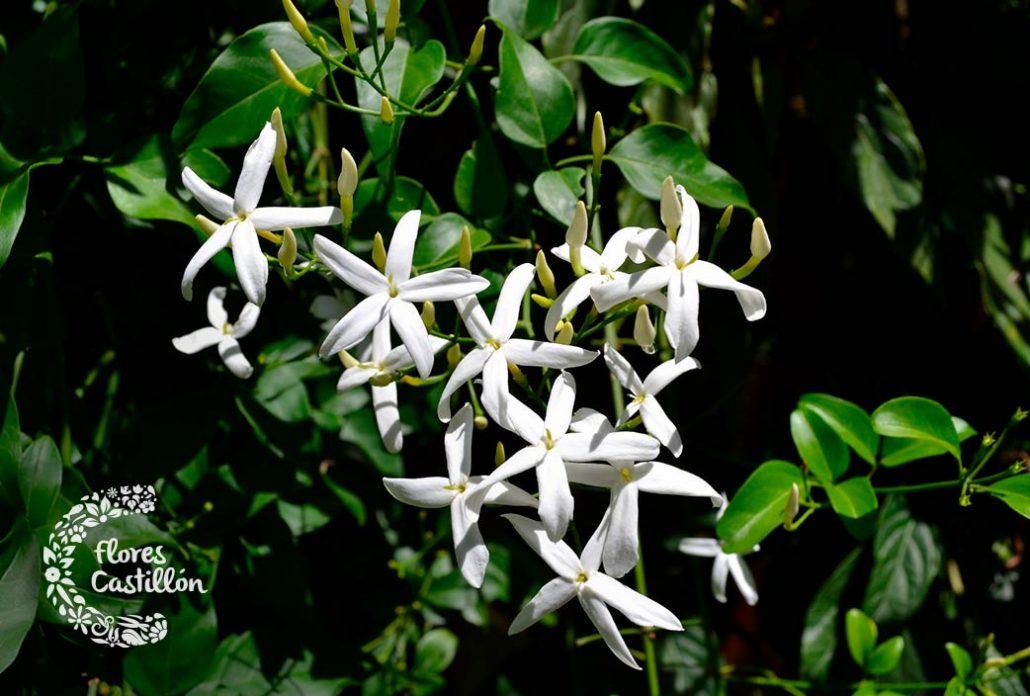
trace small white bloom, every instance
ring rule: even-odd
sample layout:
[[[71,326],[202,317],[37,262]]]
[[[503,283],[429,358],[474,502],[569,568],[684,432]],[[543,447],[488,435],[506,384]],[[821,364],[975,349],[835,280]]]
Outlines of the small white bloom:
[[[268,264],[260,247],[256,229],[280,230],[286,227],[301,228],[335,224],[343,221],[339,208],[329,206],[306,208],[276,207],[257,207],[276,147],[276,133],[271,123],[267,122],[258,137],[247,151],[233,197],[217,191],[205,182],[189,167],[183,168],[182,183],[210,214],[223,221],[191,259],[184,273],[181,286],[183,296],[188,300],[192,299],[192,286],[198,272],[216,253],[231,243],[234,262],[241,288],[252,303],[260,306],[265,298],[268,275]]]
[[[679,550],[688,555],[714,558],[711,580],[711,587],[715,599],[722,603],[727,603],[726,588],[728,574],[732,576],[747,605],[754,606],[759,599],[755,581],[746,563],[739,554],[724,553],[721,541],[711,538],[684,538],[679,543]],[[728,504],[725,496],[716,518],[720,519]],[[756,545],[751,552],[758,551],[760,547]]]
[[[232,373],[241,378],[249,378],[254,369],[241,351],[238,340],[249,334],[256,325],[260,312],[260,307],[250,302],[243,308],[236,322],[232,324],[228,323],[228,316],[223,305],[226,292],[225,287],[216,287],[209,292],[207,303],[207,315],[211,326],[199,329],[189,334],[172,339],[173,347],[184,353],[192,354],[209,347],[217,345],[222,360]]]
[[[489,320],[476,298],[457,301],[456,305],[470,335],[477,342],[477,347],[469,352],[456,367],[445,387],[438,406],[438,415],[445,423],[450,417],[450,396],[466,382],[483,373],[483,406],[493,420],[504,427],[508,427],[506,411],[509,401],[508,364],[564,369],[585,365],[595,359],[598,353],[578,347],[512,337],[517,324],[523,298],[535,274],[534,264],[526,263],[515,268],[505,280],[495,307],[493,319]]]
[[[320,235],[314,237],[314,247],[320,258],[340,279],[367,297],[351,309],[329,332],[320,349],[320,355],[324,357],[352,347],[370,333],[386,317],[407,348],[420,375],[425,378],[430,374],[434,357],[427,330],[421,319],[419,305],[428,300],[436,302],[457,300],[474,295],[489,286],[489,281],[462,268],[443,269],[411,278],[412,260],[421,212],[415,209],[405,214],[396,226],[387,255],[384,274],[339,245]]]
[[[697,204],[682,186],[675,186],[675,194],[682,207],[681,223],[674,243],[664,231],[652,228],[641,231],[626,248],[630,256],[641,252],[659,265],[594,287],[590,292],[599,311],[604,311],[621,302],[636,297],[643,297],[664,287],[667,291],[667,305],[664,330],[678,360],[688,356],[696,346],[699,336],[698,320],[699,286],[733,290],[749,322],[761,319],[766,313],[766,299],[761,291],[739,282],[716,265],[698,258],[700,214]]]
[[[621,635],[608,607],[613,607],[638,626],[653,626],[673,631],[683,630],[681,622],[668,609],[598,570],[600,565],[604,522],[589,540],[579,558],[564,541],[551,541],[541,523],[516,514],[504,514],[520,535],[558,576],[544,585],[515,618],[508,630],[509,636],[519,633],[576,597],[609,648],[622,662],[635,669],[640,669]]]
[[[450,423],[444,441],[448,472],[448,477],[400,478],[384,478],[384,484],[392,496],[405,503],[425,508],[438,508],[450,506],[453,537],[458,564],[467,582],[478,589],[482,584],[489,559],[489,553],[477,525],[482,503],[519,506],[536,507],[537,500],[522,489],[505,482],[492,483],[484,496],[470,496],[472,488],[482,483],[484,476],[470,476],[473,423],[473,408],[467,403]]]

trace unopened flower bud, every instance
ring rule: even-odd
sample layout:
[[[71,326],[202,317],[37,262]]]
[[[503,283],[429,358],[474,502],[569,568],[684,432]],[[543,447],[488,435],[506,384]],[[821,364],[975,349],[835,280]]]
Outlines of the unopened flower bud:
[[[277,255],[278,260],[288,275],[293,275],[293,267],[297,257],[297,241],[294,233],[290,227],[283,228],[282,242]]]
[[[394,120],[394,112],[389,100],[386,96],[382,96],[381,103],[380,116],[383,122],[388,125],[392,124]]]
[[[293,191],[292,183],[288,174],[286,167],[286,161],[285,157],[287,153],[288,147],[280,109],[276,106],[271,115],[270,121],[276,134],[276,145],[273,157],[273,163],[276,175],[282,189],[287,195],[292,195]]]
[[[458,255],[459,265],[466,270],[470,269],[473,255],[471,240],[471,232],[467,225],[463,227],[459,243]]]
[[[421,319],[427,330],[431,330],[435,323],[435,307],[432,301],[426,300],[423,304],[421,315]]]
[[[269,52],[275,68],[280,78],[287,86],[305,96],[309,96],[312,92],[312,89],[306,86],[299,81],[291,69],[285,63],[277,51],[273,48]]]
[[[484,430],[488,427],[489,423],[488,419],[482,415],[478,415],[474,417],[474,427],[478,430]]]
[[[382,235],[378,232],[376,232],[373,239],[372,258],[377,268],[381,271],[385,269],[387,253]]]
[[[481,57],[483,51],[486,27],[485,25],[481,25],[476,34],[472,43],[467,60],[468,64],[473,66],[477,64]]]
[[[457,343],[453,343],[448,349],[446,353],[447,362],[450,369],[454,369],[463,358],[463,356],[460,345]]]
[[[283,7],[290,22],[299,35],[308,43],[314,42],[314,37],[305,19],[291,0],[283,0]]]
[[[506,461],[506,455],[504,446],[502,442],[497,442],[495,450],[494,461],[495,467],[498,467]]]
[[[360,364],[358,360],[351,355],[345,350],[341,350],[338,354],[341,361],[345,368],[349,368],[354,367]]]
[[[566,345],[570,345],[574,337],[574,330],[571,322],[565,321],[562,325],[561,329],[556,334],[554,342],[558,344]]]
[[[587,239],[588,225],[588,218],[585,204],[580,199],[577,203],[573,219],[566,233],[566,241],[569,247],[570,262],[574,272],[578,276],[584,275],[584,271],[581,261],[581,250]]]
[[[554,301],[551,299],[542,295],[535,293],[531,293],[530,297],[532,301],[542,308],[545,309],[549,309],[553,305]]]
[[[784,511],[784,526],[787,530],[791,530],[794,521],[799,510],[799,489],[797,483],[792,483],[790,493],[786,507]]]
[[[555,286],[555,277],[547,262],[546,256],[543,250],[539,250],[536,259],[536,272],[541,285],[547,297],[553,299],[558,295]]]
[[[763,221],[760,217],[756,217],[753,223],[750,247],[751,254],[758,262],[768,256],[771,250],[771,243]]]
[[[667,176],[662,185],[660,204],[660,216],[670,238],[674,239],[682,218],[682,204],[675,190],[675,183],[672,176]]]
[[[638,346],[648,355],[656,353],[654,344],[657,334],[655,327],[651,319],[648,305],[643,304],[638,307],[635,317],[633,336]]]
[[[509,372],[511,376],[517,384],[524,385],[528,384],[527,378],[521,370],[519,366],[509,361],[507,365]]]
[[[382,387],[387,386],[395,381],[393,373],[387,373],[378,373],[372,377],[369,381],[373,386]]]
[[[725,208],[721,216],[717,225],[718,229],[725,231],[729,227],[734,210],[734,206],[731,204]]]
[[[384,25],[384,41],[390,42],[395,40],[396,34],[400,19],[400,0],[391,0],[386,13]]]
[[[339,21],[347,53],[352,55],[356,54],[358,50],[354,36],[350,14],[350,10],[353,0],[336,0],[336,4],[338,9]]]
[[[595,173],[600,171],[602,159],[606,151],[606,135],[602,116],[600,111],[596,111],[594,117],[591,141],[593,158],[593,166]]]
[[[345,148],[341,148],[341,168],[337,183],[338,194],[342,197],[351,197],[355,194],[359,179],[357,164],[349,151]]]
[[[197,223],[206,234],[210,236],[212,234],[219,228],[219,224],[211,220],[202,214],[199,214],[194,217]]]

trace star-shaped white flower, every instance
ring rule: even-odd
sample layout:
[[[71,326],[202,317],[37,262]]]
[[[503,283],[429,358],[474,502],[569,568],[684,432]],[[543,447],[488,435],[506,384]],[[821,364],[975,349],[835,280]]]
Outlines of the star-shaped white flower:
[[[319,351],[322,357],[350,348],[369,334],[384,318],[388,318],[408,350],[420,375],[425,378],[430,374],[434,357],[427,330],[414,303],[452,301],[471,296],[488,287],[489,281],[462,268],[445,269],[411,277],[413,255],[421,212],[415,209],[405,214],[397,223],[385,261],[385,273],[378,270],[339,245],[320,235],[314,237],[314,247],[321,260],[345,283],[367,297],[350,310],[329,332]]]
[[[711,589],[716,600],[722,603],[727,603],[726,588],[728,574],[732,576],[747,605],[754,606],[759,599],[755,581],[748,566],[740,554],[729,554],[724,552],[722,542],[713,538],[684,538],[679,542],[678,550],[688,555],[714,558],[711,580]],[[716,518],[720,519],[728,504],[725,496]],[[760,549],[757,544],[751,551],[752,553]]]
[[[444,440],[448,477],[400,478],[384,478],[384,484],[392,496],[405,503],[425,508],[440,508],[450,506],[452,531],[457,561],[465,580],[476,588],[481,587],[489,559],[489,552],[477,526],[482,503],[534,507],[538,504],[536,499],[525,491],[506,482],[492,484],[486,494],[473,497],[468,493],[484,480],[484,476],[470,476],[473,423],[473,411],[470,404],[466,404],[455,416],[448,427]]]
[[[566,462],[566,471],[570,482],[610,489],[610,501],[607,515],[608,525],[604,539],[603,560],[605,571],[614,577],[622,577],[637,564],[639,556],[638,517],[639,511],[638,492],[709,498],[716,507],[723,502],[719,493],[700,477],[673,466],[659,462],[613,461],[605,464]],[[571,429],[602,434],[616,432],[605,416],[591,409],[584,408],[578,410],[574,416]]]
[[[515,268],[505,280],[495,307],[493,321],[489,320],[476,298],[457,301],[456,305],[470,335],[476,341],[477,347],[464,356],[456,367],[445,387],[438,406],[438,415],[445,423],[450,417],[450,398],[464,383],[483,373],[482,403],[486,411],[495,422],[506,427],[506,411],[509,401],[508,364],[524,366],[564,369],[585,365],[597,357],[598,353],[573,346],[512,337],[516,327],[524,296],[534,276],[535,267],[527,262]]]
[[[762,319],[766,311],[766,301],[762,292],[736,280],[716,265],[698,258],[700,214],[697,204],[682,186],[676,186],[674,195],[678,197],[682,207],[682,215],[675,242],[663,231],[652,228],[641,231],[628,246],[640,250],[659,265],[594,287],[591,294],[599,311],[604,311],[621,302],[636,297],[643,297],[662,288],[667,289],[667,305],[664,330],[677,360],[687,357],[696,346],[699,336],[698,320],[699,286],[730,290],[734,292],[748,321]]]
[[[378,428],[387,451],[394,453],[402,451],[403,439],[399,410],[397,385],[393,378],[395,372],[414,366],[414,362],[404,346],[391,348],[389,321],[383,320],[373,331],[370,355],[345,369],[338,381],[337,388],[340,392],[372,381],[371,394]],[[431,350],[435,354],[448,345],[448,340],[430,335]]]
[[[519,633],[576,597],[608,647],[622,662],[635,669],[640,669],[621,635],[608,607],[613,607],[636,625],[646,627],[652,626],[673,631],[683,630],[683,626],[673,613],[658,603],[628,587],[606,574],[599,571],[604,523],[594,533],[579,556],[563,541],[552,542],[541,523],[516,514],[504,514],[520,535],[558,576],[544,585],[515,618],[508,630],[509,636]]]
[[[667,415],[657,399],[657,395],[675,379],[686,372],[695,369],[700,369],[700,363],[692,357],[666,361],[655,369],[642,381],[627,360],[609,344],[604,345],[604,358],[610,370],[619,382],[633,397],[618,422],[619,427],[639,412],[646,430],[670,450],[676,458],[682,454],[683,444],[677,429]]]
[[[241,288],[252,303],[261,305],[265,298],[268,275],[268,264],[260,247],[256,229],[280,230],[286,227],[299,228],[330,225],[342,222],[341,209],[329,206],[306,208],[278,207],[257,208],[276,145],[276,133],[270,122],[266,123],[258,137],[247,151],[233,197],[217,191],[201,179],[191,168],[187,167],[182,171],[182,182],[198,202],[212,215],[223,222],[204,243],[189,262],[182,278],[181,288],[183,296],[188,300],[192,299],[192,286],[197,273],[216,253],[231,243],[234,262]]]
[[[249,334],[256,325],[260,312],[260,307],[248,302],[241,311],[237,321],[231,325],[228,321],[228,316],[224,306],[226,287],[215,287],[210,291],[207,301],[207,317],[212,326],[199,329],[189,334],[172,339],[173,346],[183,353],[192,354],[209,347],[217,345],[220,356],[225,364],[234,375],[241,378],[249,378],[254,369],[241,351],[238,340]]]
[[[575,380],[570,373],[564,371],[553,381],[545,418],[541,418],[526,405],[511,397],[508,406],[509,428],[525,440],[527,446],[515,453],[485,479],[483,486],[504,480],[530,469],[536,469],[539,495],[539,515],[551,538],[557,540],[563,537],[573,516],[574,500],[570,490],[565,466],[567,462],[610,461],[650,461],[659,454],[659,443],[647,434],[628,432],[569,432],[576,394]]]

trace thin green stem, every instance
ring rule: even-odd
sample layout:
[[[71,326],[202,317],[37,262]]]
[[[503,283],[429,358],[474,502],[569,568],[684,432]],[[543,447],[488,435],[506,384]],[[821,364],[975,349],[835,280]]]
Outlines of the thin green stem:
[[[657,662],[652,631],[642,633],[649,692],[650,696],[660,696],[660,688]],[[644,567],[642,546],[638,543],[638,559],[635,569],[635,582],[637,592],[646,596],[647,592],[646,575]],[[622,413],[620,408],[617,413]]]

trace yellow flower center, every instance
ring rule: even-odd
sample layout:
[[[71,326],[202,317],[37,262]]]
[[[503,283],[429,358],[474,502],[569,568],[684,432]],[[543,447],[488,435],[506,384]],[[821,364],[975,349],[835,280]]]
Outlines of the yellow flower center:
[[[232,331],[232,325],[227,322],[223,323],[222,331],[224,335],[231,335]]]
[[[622,477],[627,483],[633,481],[633,474],[631,468],[627,467],[622,467],[619,472]]]
[[[586,572],[582,571],[577,575],[575,582],[579,583],[583,583],[587,582],[588,578]]]

